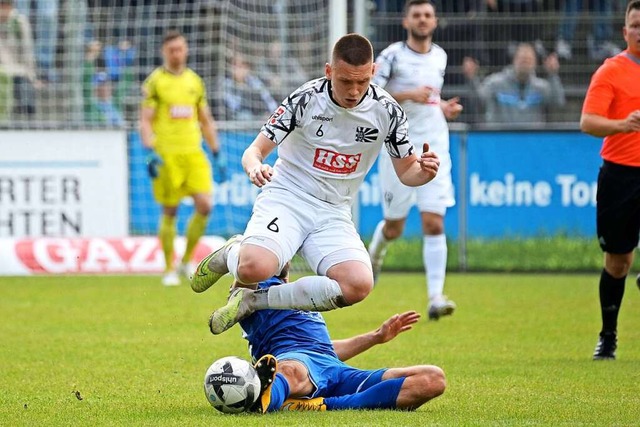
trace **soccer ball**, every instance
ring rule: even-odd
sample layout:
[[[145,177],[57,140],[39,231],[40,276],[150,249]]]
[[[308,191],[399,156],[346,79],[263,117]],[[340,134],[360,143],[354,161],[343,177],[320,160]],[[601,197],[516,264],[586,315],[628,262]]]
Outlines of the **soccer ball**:
[[[250,363],[240,358],[233,356],[228,356],[217,360],[209,367],[205,375],[204,382],[204,388],[205,394],[210,404],[216,409],[224,413],[239,413],[248,410],[258,399],[261,387],[260,380],[256,371]]]

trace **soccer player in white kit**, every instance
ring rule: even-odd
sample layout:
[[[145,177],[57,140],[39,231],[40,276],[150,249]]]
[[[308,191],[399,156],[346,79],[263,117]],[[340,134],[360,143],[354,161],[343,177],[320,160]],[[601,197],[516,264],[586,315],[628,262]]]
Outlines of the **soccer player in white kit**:
[[[457,97],[444,102],[440,96],[448,57],[444,50],[432,42],[432,37],[437,25],[436,11],[433,2],[426,0],[410,0],[405,3],[403,25],[408,33],[408,41],[394,43],[381,52],[376,61],[377,71],[373,81],[388,91],[400,104],[407,114],[409,125],[409,138],[418,148],[425,140],[437,154],[441,162],[436,178],[426,185],[416,188],[407,187],[400,182],[393,171],[390,158],[386,153],[382,153],[379,163],[379,170],[382,194],[384,219],[377,225],[369,249],[375,280],[379,274],[388,243],[402,235],[409,210],[415,203],[420,211],[423,234],[423,260],[426,272],[429,298],[428,316],[435,321],[442,316],[452,314],[457,306],[443,294],[447,256],[447,245],[444,230],[444,218],[447,208],[455,205],[454,192],[451,176],[451,161],[449,151],[449,134],[447,119],[456,119],[462,110]]]
[[[253,284],[277,275],[298,251],[317,275],[304,277],[289,284],[256,291],[240,287],[233,289],[225,306],[213,312],[209,323],[212,333],[219,334],[258,309],[294,309],[324,311],[355,304],[365,298],[373,288],[373,275],[369,256],[351,220],[351,202],[358,194],[359,187],[384,145],[399,179],[407,186],[420,186],[435,178],[439,164],[438,156],[430,151],[416,154],[407,136],[407,124],[404,111],[386,91],[370,83],[375,70],[372,46],[366,38],[357,34],[348,34],[336,41],[330,64],[325,64],[325,77],[310,81],[288,96],[272,115],[243,155],[242,164],[252,183],[262,188],[243,236],[232,237],[225,245],[202,260],[193,276],[192,287],[197,293],[206,290],[229,271],[239,283]],[[277,147],[279,156],[273,168],[262,161]]]

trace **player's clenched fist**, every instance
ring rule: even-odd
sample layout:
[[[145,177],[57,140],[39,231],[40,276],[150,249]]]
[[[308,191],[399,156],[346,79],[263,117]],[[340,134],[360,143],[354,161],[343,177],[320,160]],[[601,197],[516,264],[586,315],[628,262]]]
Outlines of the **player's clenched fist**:
[[[273,174],[273,170],[271,166],[266,164],[260,164],[250,170],[248,174],[251,182],[258,187],[261,187],[271,180]]]
[[[418,160],[418,161],[423,172],[427,173],[430,177],[430,180],[435,177],[439,168],[440,162],[439,158],[435,152],[429,151],[429,147],[428,143],[423,143],[423,152]]]

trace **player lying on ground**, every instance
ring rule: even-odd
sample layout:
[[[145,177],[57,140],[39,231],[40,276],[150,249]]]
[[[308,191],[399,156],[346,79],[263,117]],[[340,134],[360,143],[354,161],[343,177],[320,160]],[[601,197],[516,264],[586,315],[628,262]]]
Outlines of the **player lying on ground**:
[[[390,341],[399,334],[408,330],[421,316],[413,311],[394,315],[374,331],[342,340],[331,340],[324,320],[319,312],[292,310],[259,310],[240,322],[254,360],[261,356],[256,365],[264,390],[256,404],[255,410],[262,413],[280,410],[296,410],[313,411],[356,409],[394,409],[413,410],[444,392],[446,386],[444,372],[439,367],[431,365],[420,365],[398,368],[367,370],[357,369],[343,362],[377,345]],[[259,283],[258,291],[286,283],[288,279],[288,264],[280,275]]]

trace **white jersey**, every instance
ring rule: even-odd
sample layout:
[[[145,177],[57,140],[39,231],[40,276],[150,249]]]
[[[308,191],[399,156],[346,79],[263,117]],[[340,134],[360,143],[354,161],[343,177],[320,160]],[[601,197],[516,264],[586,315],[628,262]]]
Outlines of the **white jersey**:
[[[409,123],[409,138],[416,145],[416,149],[421,150],[422,142],[429,142],[431,150],[440,156],[448,154],[449,148],[449,132],[447,122],[440,106],[441,94],[447,62],[447,53],[436,44],[432,44],[429,53],[419,53],[413,50],[404,41],[392,44],[382,51],[376,60],[377,70],[373,81],[391,93],[395,93],[413,89],[422,86],[426,86],[432,90],[431,96],[426,104],[409,101],[403,101],[402,106],[407,115]]]
[[[261,130],[264,135],[278,145],[278,159],[275,164],[272,181],[264,188],[277,187],[296,192],[303,192],[323,201],[336,205],[349,205],[357,194],[361,184],[380,152],[383,144],[391,157],[403,158],[412,154],[414,149],[408,138],[406,116],[399,104],[385,91],[373,83],[357,107],[347,109],[339,106],[331,97],[331,82],[324,77],[306,83],[287,97],[271,116]]]

